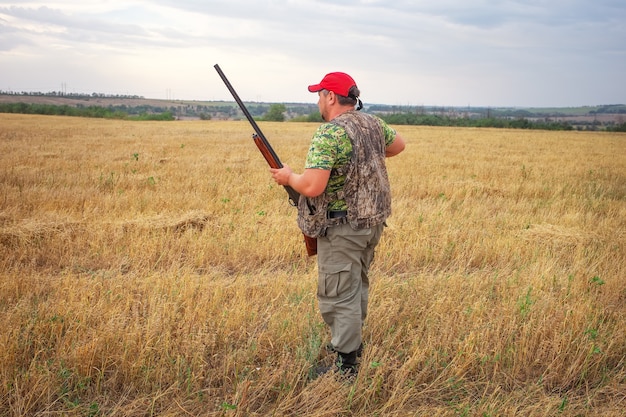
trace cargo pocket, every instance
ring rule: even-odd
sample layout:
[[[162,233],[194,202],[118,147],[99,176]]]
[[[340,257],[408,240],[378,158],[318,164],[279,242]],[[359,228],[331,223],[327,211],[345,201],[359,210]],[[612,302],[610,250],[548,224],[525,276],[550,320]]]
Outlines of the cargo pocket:
[[[351,275],[351,263],[339,264],[321,265],[319,270],[318,283],[318,295],[324,297],[336,297],[350,289],[351,283],[350,277]]]

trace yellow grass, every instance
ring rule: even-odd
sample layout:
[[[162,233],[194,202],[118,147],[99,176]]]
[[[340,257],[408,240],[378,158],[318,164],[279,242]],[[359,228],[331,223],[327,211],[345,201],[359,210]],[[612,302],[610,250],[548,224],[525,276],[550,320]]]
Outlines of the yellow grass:
[[[619,416],[626,407],[626,140],[625,134],[410,127],[397,127],[408,143],[405,153],[388,161],[394,196],[393,211],[373,267],[370,313],[364,333],[366,347],[358,379],[351,385],[328,376],[310,381],[308,373],[317,360],[329,360],[323,348],[329,337],[316,308],[316,261],[307,257],[286,193],[271,181],[265,162],[250,139],[251,129],[244,122],[131,122],[0,114],[0,412],[1,416],[146,416],[150,415],[239,416],[553,416]],[[300,170],[315,124],[261,123],[281,160]]]

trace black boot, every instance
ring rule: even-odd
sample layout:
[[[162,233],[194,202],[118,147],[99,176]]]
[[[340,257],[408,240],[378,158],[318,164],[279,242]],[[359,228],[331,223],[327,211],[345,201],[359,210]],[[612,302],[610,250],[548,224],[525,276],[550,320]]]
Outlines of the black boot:
[[[357,375],[358,370],[358,365],[357,360],[358,354],[358,350],[346,354],[344,353],[338,352],[337,365],[341,373],[347,376]]]
[[[345,353],[337,352],[337,356],[336,360],[334,364],[330,366],[320,366],[315,369],[315,377],[318,377],[332,371],[338,371],[342,376],[351,377],[355,377],[358,371],[357,354],[358,351],[354,351],[349,353]]]

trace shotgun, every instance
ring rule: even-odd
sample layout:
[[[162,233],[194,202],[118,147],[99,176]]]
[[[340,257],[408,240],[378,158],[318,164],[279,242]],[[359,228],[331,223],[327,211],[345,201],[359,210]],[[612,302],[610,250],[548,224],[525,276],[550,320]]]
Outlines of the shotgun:
[[[238,105],[251,125],[255,132],[252,136],[254,142],[261,153],[271,168],[282,168],[283,165],[267,139],[248,110],[227,78],[217,63],[214,67]],[[306,248],[308,256],[314,256],[317,252],[317,239],[307,236],[303,234]],[[284,187],[288,195],[290,204],[297,207],[300,196],[300,194],[288,185]]]

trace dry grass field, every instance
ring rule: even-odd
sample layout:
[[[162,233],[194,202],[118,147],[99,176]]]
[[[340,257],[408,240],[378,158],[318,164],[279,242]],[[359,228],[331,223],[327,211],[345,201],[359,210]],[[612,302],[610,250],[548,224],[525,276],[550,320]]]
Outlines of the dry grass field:
[[[358,378],[350,384],[328,375],[311,381],[309,369],[326,356],[323,347],[330,338],[316,307],[316,260],[307,256],[285,192],[274,184],[244,122],[133,122],[0,114],[0,416],[622,416],[626,407],[626,138],[625,134],[413,127],[398,126],[407,142],[407,151],[388,162],[394,196],[393,211],[373,265],[370,313],[364,332],[366,346]],[[300,172],[314,124],[260,123],[281,159]]]

